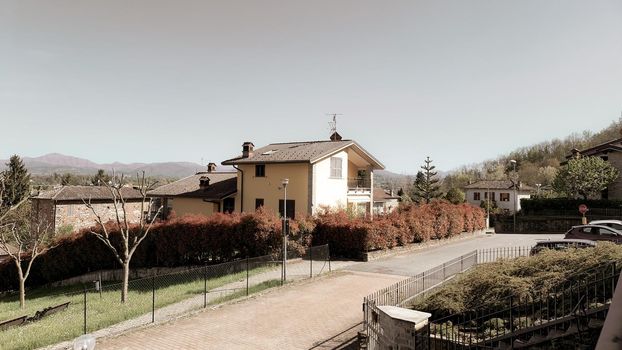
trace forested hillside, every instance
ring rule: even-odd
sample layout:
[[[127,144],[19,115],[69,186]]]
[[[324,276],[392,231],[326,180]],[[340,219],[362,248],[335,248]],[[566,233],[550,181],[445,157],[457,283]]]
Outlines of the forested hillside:
[[[622,127],[622,122],[612,122],[609,126],[597,132],[587,131],[573,134],[563,139],[555,139],[520,148],[508,154],[475,165],[465,166],[445,176],[442,189],[446,191],[452,188],[460,188],[472,181],[476,181],[480,179],[504,179],[512,169],[511,159],[516,160],[519,179],[523,182],[531,185],[540,184],[545,188],[552,183],[560,164],[573,148],[584,149],[621,137],[620,131]]]

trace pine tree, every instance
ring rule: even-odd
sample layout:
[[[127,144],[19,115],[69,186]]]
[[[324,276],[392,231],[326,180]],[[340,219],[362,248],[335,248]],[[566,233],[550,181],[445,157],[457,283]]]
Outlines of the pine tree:
[[[91,184],[95,186],[102,186],[106,183],[108,183],[111,179],[111,178],[108,174],[107,175],[103,169],[98,169],[97,174],[91,178]]]
[[[30,194],[30,176],[23,162],[19,156],[13,155],[7,164],[6,162],[7,169],[2,172],[1,176],[3,179],[3,194],[1,200],[3,206],[12,206],[19,203]]]
[[[439,181],[437,177],[437,172],[434,171],[435,167],[432,163],[433,162],[428,156],[424,162],[425,164],[420,168],[424,171],[418,171],[414,184],[414,197],[417,202],[421,202],[430,203],[430,200],[441,197]]]

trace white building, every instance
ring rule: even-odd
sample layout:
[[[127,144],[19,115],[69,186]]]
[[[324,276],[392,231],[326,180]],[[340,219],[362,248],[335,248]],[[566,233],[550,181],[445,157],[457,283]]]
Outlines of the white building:
[[[467,202],[474,205],[479,206],[484,202],[490,201],[492,205],[510,213],[521,210],[520,200],[524,198],[531,198],[532,187],[519,183],[515,185],[513,181],[509,180],[485,180],[467,185],[464,189]]]

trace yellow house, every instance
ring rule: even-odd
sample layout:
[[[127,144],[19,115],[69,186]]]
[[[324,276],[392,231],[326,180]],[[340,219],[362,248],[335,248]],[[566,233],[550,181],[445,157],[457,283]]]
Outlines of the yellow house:
[[[287,193],[287,216],[292,218],[297,214],[312,215],[318,212],[322,207],[345,208],[361,213],[372,214],[373,204],[373,170],[384,169],[383,165],[357,143],[351,140],[343,140],[336,132],[329,141],[320,141],[276,143],[255,149],[252,142],[244,142],[242,149],[242,155],[222,162],[223,165],[230,165],[237,169],[237,193],[235,197],[235,210],[242,212],[253,211],[262,206],[283,215],[284,194],[283,180],[288,178]]]
[[[237,189],[236,180],[237,175],[236,172],[215,172],[216,166],[214,163],[209,163],[207,172],[199,172],[193,175],[163,186],[157,188],[149,192],[149,196],[159,201],[156,206],[162,205],[164,208],[163,216],[167,218],[172,211],[178,216],[190,214],[210,215],[219,212],[230,212],[234,211],[235,205],[235,197]]]

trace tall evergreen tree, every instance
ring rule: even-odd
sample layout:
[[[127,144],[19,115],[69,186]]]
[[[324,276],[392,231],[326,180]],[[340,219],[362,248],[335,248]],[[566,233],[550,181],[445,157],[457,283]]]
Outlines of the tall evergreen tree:
[[[439,180],[437,176],[437,172],[434,171],[435,167],[432,163],[432,161],[429,156],[424,161],[424,165],[420,166],[423,171],[418,171],[414,184],[414,197],[417,202],[422,202],[429,203],[433,199],[441,197]]]
[[[91,180],[91,184],[95,186],[104,186],[105,183],[108,183],[111,179],[111,178],[108,174],[107,175],[103,169],[98,169],[98,170],[95,176],[93,176]]]
[[[3,180],[2,202],[3,206],[12,206],[17,204],[30,195],[30,176],[21,158],[16,155],[12,155],[8,163],[6,163],[7,169],[1,173]]]

